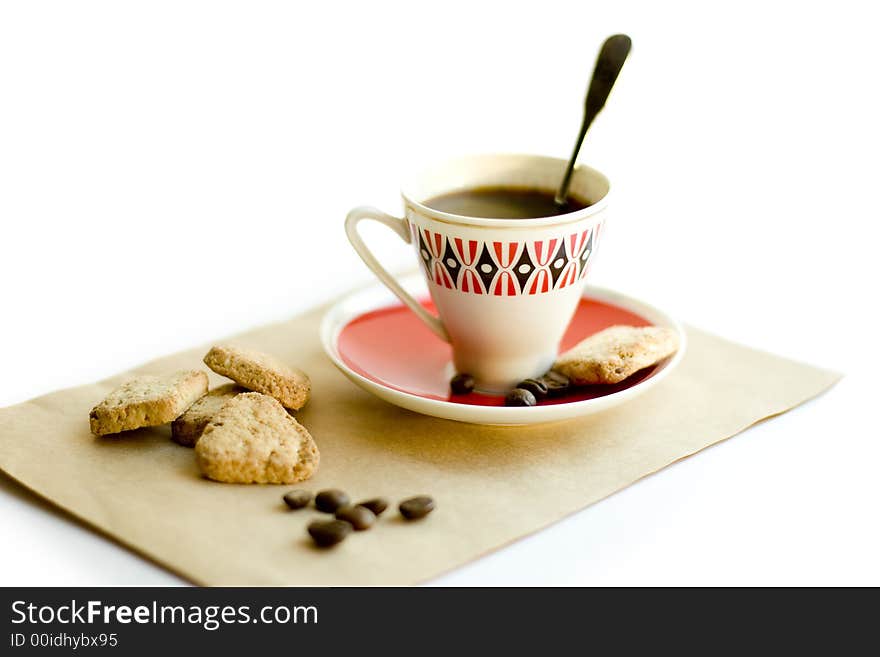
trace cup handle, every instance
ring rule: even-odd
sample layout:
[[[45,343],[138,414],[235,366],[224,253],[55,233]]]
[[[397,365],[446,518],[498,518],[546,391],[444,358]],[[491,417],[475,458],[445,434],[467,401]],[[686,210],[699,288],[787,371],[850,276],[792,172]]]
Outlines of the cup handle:
[[[449,337],[445,328],[438,318],[431,314],[397,282],[395,278],[381,265],[368,248],[362,239],[357,229],[359,222],[363,220],[371,220],[376,221],[390,228],[407,243],[411,243],[411,237],[406,219],[395,217],[369,206],[362,206],[353,209],[348,214],[345,221],[345,229],[349,240],[357,253],[372,272],[435,334],[443,340],[449,342]]]

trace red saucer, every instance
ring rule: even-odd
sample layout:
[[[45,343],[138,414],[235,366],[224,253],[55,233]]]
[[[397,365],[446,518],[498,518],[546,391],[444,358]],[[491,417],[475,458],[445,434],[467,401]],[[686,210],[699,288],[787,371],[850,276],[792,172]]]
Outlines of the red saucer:
[[[451,347],[431,333],[411,311],[398,303],[370,311],[355,317],[341,328],[336,344],[339,355],[346,366],[361,376],[382,386],[427,399],[482,406],[504,406],[504,396],[479,393],[453,395],[448,388],[451,374]],[[592,334],[615,324],[645,326],[653,324],[638,314],[607,301],[586,297],[581,300],[561,345],[561,350],[566,350]],[[619,384],[573,388],[569,394],[539,402],[539,406],[561,404],[599,398],[630,388],[654,376],[667,362],[641,371]],[[429,299],[421,303],[433,313],[434,309]]]

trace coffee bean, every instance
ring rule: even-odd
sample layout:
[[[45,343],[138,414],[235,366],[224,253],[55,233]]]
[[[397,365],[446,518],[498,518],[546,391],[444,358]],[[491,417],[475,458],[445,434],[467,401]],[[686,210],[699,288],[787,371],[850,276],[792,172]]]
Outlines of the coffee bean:
[[[558,396],[563,394],[568,391],[570,384],[568,377],[557,372],[551,370],[541,377],[540,380],[547,386],[549,396]]]
[[[337,544],[344,540],[352,531],[352,525],[347,522],[339,520],[331,520],[329,521],[314,521],[308,525],[308,532],[317,545],[323,547],[329,547]]]
[[[460,373],[453,377],[450,382],[450,387],[453,393],[460,395],[467,394],[473,391],[475,383],[474,379],[471,375],[464,373]]]
[[[515,388],[505,397],[505,406],[536,406],[537,401],[534,395],[528,390],[519,388]]]
[[[292,509],[300,509],[305,507],[312,501],[312,494],[311,492],[299,489],[300,490],[293,490],[285,494],[283,497],[284,502]]]
[[[350,504],[350,497],[344,492],[338,489],[328,489],[318,493],[315,498],[315,505],[318,510],[328,513],[335,513],[338,508]]]
[[[547,396],[548,392],[548,387],[546,383],[539,379],[530,379],[526,379],[517,384],[516,388],[527,390],[532,393],[537,401]]]
[[[369,529],[376,522],[376,515],[368,508],[361,506],[345,506],[338,508],[335,515],[337,519],[350,523],[358,531]]]
[[[435,503],[432,497],[423,495],[407,499],[400,503],[399,508],[400,513],[408,520],[412,520],[422,518],[435,509]]]
[[[379,516],[387,509],[389,503],[387,499],[382,497],[379,497],[361,502],[356,506],[361,506],[366,508],[373,512],[374,515]]]

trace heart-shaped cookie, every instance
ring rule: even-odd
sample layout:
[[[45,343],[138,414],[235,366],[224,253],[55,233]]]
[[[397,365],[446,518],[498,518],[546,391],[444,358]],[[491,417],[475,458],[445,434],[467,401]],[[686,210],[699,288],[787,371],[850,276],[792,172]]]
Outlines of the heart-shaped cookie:
[[[319,454],[316,444],[306,429],[293,418],[276,399],[260,393],[251,392],[237,395],[224,404],[207,425],[196,445],[195,450],[198,466],[205,476],[216,481],[231,483],[264,483],[291,484],[308,479],[318,468]]]

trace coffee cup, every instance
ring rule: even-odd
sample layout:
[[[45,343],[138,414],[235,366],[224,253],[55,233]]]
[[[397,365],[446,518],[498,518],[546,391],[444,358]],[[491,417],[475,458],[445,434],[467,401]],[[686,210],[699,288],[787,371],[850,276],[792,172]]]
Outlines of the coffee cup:
[[[535,155],[477,155],[449,161],[427,169],[401,188],[405,214],[398,218],[371,207],[357,207],[346,216],[346,232],[356,252],[376,275],[437,337],[451,344],[455,371],[472,375],[479,390],[504,393],[523,379],[544,374],[556,359],[560,341],[579,303],[600,238],[610,189],[606,176],[583,164],[574,169],[569,194],[583,201],[586,207],[550,216],[527,218],[497,218],[451,213],[435,209],[426,203],[443,195],[474,189],[538,190],[552,195],[565,170],[565,160]],[[365,244],[357,229],[363,220],[376,221],[387,226],[412,245],[438,315],[432,314],[388,273]]]

